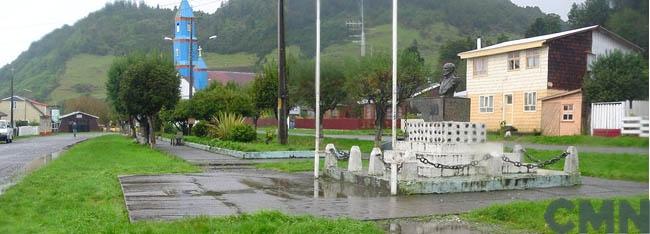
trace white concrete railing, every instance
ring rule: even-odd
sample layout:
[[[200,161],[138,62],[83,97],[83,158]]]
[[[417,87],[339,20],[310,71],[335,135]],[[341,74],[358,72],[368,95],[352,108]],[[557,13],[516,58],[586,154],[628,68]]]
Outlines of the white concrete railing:
[[[648,117],[630,116],[626,117],[625,116],[622,120],[623,124],[622,125],[621,134],[636,135],[642,137],[648,137],[649,135],[649,122]]]
[[[38,126],[20,126],[22,127],[18,127],[18,135],[21,136],[32,136],[39,135],[39,130]]]

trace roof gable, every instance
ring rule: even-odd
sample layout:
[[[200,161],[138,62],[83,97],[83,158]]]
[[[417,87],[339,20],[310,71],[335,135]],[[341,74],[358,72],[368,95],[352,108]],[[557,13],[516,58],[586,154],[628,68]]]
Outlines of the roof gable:
[[[74,111],[76,112],[72,112],[61,116],[58,118],[62,119],[73,115],[80,114],[92,117],[98,119],[100,118],[98,117],[84,112],[78,111]]]

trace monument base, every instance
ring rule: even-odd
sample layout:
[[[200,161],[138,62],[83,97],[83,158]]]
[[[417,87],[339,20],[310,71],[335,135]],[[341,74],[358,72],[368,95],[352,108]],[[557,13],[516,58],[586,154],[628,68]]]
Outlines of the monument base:
[[[410,106],[413,111],[422,114],[422,118],[426,122],[457,121],[456,122],[470,122],[470,98],[448,97],[428,97],[426,98],[418,98],[410,100]]]

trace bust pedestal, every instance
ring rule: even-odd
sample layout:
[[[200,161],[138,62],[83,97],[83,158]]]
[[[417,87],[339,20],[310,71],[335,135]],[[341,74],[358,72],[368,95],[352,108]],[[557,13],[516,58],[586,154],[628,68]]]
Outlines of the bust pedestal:
[[[429,122],[451,121],[460,122],[470,122],[470,98],[448,97],[428,97],[426,98],[422,98],[412,99],[410,102],[411,109],[415,112],[421,113],[424,121]]]

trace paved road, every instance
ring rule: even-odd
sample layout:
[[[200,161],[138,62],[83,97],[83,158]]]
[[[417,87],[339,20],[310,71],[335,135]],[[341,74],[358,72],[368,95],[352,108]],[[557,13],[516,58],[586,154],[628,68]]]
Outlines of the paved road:
[[[602,153],[621,154],[625,153],[632,154],[649,154],[648,148],[630,147],[618,147],[596,146],[587,146],[577,145],[578,151],[581,152],[591,152]],[[560,150],[558,151],[566,150],[570,145],[548,145],[528,143],[516,142],[503,142],[504,146],[511,148],[516,144],[519,144],[526,149],[547,150]],[[369,140],[374,140],[374,136],[366,135],[323,135],[328,138],[346,139]],[[303,136],[314,136],[313,134],[297,133],[290,133],[290,135]],[[391,137],[389,136],[383,136],[382,139],[385,142],[390,141]]]
[[[0,144],[0,193],[2,192],[3,188],[10,184],[15,177],[25,171],[25,166],[31,162],[41,157],[63,150],[65,147],[87,139],[101,135],[102,133],[80,133],[75,139],[72,134],[60,134],[52,136],[42,137],[34,137],[18,139],[15,139],[13,143],[7,144]]]

